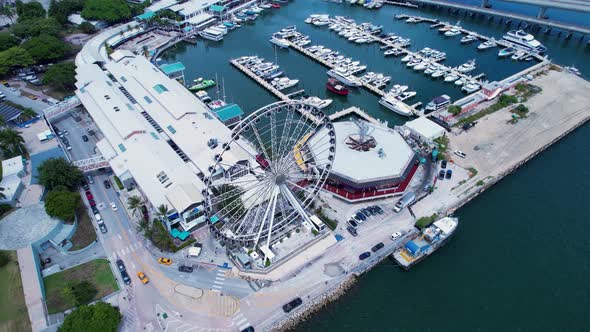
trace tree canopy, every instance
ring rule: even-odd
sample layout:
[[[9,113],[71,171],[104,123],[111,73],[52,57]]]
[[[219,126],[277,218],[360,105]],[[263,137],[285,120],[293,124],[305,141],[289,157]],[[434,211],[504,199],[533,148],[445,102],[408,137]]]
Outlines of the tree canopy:
[[[68,24],[68,16],[73,13],[81,11],[83,8],[83,0],[61,0],[59,1],[55,0],[51,0],[48,12],[48,15],[55,18],[60,24],[64,25]]]
[[[86,21],[80,24],[79,27],[81,31],[87,34],[93,34],[96,30],[94,26],[90,23]]]
[[[51,62],[65,57],[71,50],[70,45],[54,36],[44,34],[37,37],[34,37],[25,42],[22,47],[27,50],[33,59],[37,62]]]
[[[122,317],[118,309],[104,302],[99,302],[93,305],[85,305],[81,306],[65,317],[65,319],[62,325],[58,330],[58,332],[76,332],[80,331],[93,332],[116,332]]]
[[[12,47],[19,45],[19,41],[17,37],[12,34],[7,32],[4,32],[0,33],[0,51],[4,51]]]
[[[87,281],[80,281],[76,282],[70,282],[63,288],[61,292],[63,297],[68,303],[72,307],[78,306],[84,304],[91,302],[97,293],[96,287],[91,283]]]
[[[52,66],[47,70],[43,77],[43,84],[47,84],[58,89],[72,91],[76,89],[74,83],[76,82],[75,75],[75,71],[76,67],[74,62],[62,62],[64,63],[59,63]]]
[[[84,8],[81,13],[82,17],[88,20],[96,20],[105,21],[109,23],[117,23],[131,18],[131,10],[129,5],[124,0],[85,0]]]
[[[24,3],[20,1],[16,1],[16,11],[18,15],[18,22],[34,18],[42,18],[46,17],[46,12],[41,3],[35,1]]]
[[[7,50],[0,52],[0,76],[3,76],[7,74],[12,70],[19,68],[26,67],[34,64],[34,61],[30,54],[24,49],[20,47],[12,47]]]
[[[52,190],[56,187],[61,185],[66,187],[71,190],[77,188],[81,183],[83,179],[83,173],[76,167],[63,158],[50,158],[41,163],[41,164],[38,168],[39,174],[38,179],[40,184],[44,186],[47,190]]]
[[[24,140],[20,132],[12,129],[6,129],[0,130],[0,147],[5,157],[9,158],[24,154],[26,153],[26,149],[24,145]]]
[[[45,201],[45,209],[48,215],[62,220],[68,222],[70,222],[74,220],[76,213],[76,211],[80,205],[81,198],[78,192],[62,191],[54,190],[49,192],[46,196]]]
[[[59,36],[62,29],[61,25],[55,18],[49,17],[51,18],[34,18],[14,24],[11,29],[15,36],[22,39],[26,39],[44,34],[48,35]]]

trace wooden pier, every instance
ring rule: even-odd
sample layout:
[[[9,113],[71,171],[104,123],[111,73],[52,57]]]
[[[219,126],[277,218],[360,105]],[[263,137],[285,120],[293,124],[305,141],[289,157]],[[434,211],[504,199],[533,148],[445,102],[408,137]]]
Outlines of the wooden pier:
[[[368,122],[378,125],[382,125],[382,123],[378,120],[372,117],[365,112],[359,108],[355,106],[353,106],[330,115],[329,118],[333,121],[342,117],[353,114],[358,116]]]

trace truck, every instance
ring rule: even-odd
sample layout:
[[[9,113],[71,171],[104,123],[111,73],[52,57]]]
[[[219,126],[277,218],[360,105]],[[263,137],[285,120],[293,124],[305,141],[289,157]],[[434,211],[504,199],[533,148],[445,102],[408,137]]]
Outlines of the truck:
[[[398,213],[404,208],[414,202],[416,198],[415,194],[412,192],[407,192],[401,197],[395,205],[393,211],[394,209],[394,212]]]
[[[202,244],[198,243],[196,243],[191,247],[189,247],[188,252],[188,256],[191,257],[198,257],[200,254],[202,250]]]

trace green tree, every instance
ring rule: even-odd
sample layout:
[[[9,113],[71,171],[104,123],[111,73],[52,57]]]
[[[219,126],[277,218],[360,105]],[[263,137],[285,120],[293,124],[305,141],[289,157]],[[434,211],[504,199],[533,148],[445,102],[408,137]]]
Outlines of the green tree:
[[[165,220],[163,219],[166,218],[169,210],[167,205],[165,204],[161,204],[160,207],[159,205],[155,214],[156,217],[161,220]]]
[[[448,108],[448,112],[454,115],[460,114],[462,109],[461,106],[455,105],[450,105]]]
[[[44,34],[48,35],[59,36],[63,28],[59,22],[54,18],[33,18],[13,25],[11,29],[14,35],[21,39],[26,39]]]
[[[10,21],[12,25],[14,22],[14,18],[16,14],[16,12],[15,8],[6,2],[2,4],[0,4],[0,16],[6,16]]]
[[[38,168],[39,175],[38,176],[39,183],[44,186],[48,190],[52,190],[61,185],[66,187],[72,190],[77,188],[81,183],[83,179],[83,173],[76,167],[63,158],[50,158],[41,163],[41,164]]]
[[[0,251],[0,267],[4,267],[5,266],[11,261],[11,257],[10,254],[6,251]]]
[[[63,58],[71,52],[71,48],[69,44],[61,40],[54,36],[45,34],[31,38],[22,45],[29,53],[36,62],[51,62]]]
[[[24,154],[26,153],[26,149],[24,145],[24,140],[20,132],[12,129],[4,129],[0,131],[0,149],[2,149],[4,156],[8,158]]]
[[[12,47],[19,45],[19,41],[17,37],[12,34],[8,32],[4,32],[0,33],[0,51],[4,51]]]
[[[64,25],[68,25],[68,16],[73,13],[81,11],[83,8],[83,0],[63,0],[59,1],[55,0],[51,0],[48,12],[48,16],[55,18],[60,24]]]
[[[105,21],[109,23],[117,23],[131,18],[131,9],[127,2],[120,0],[85,0],[84,8],[81,13],[82,17],[88,20],[96,20]]]
[[[18,15],[18,22],[23,21],[32,18],[42,18],[46,17],[46,12],[41,3],[34,1],[26,3],[20,1],[16,1],[16,11]]]
[[[72,307],[78,306],[84,304],[91,302],[98,291],[94,285],[87,281],[81,281],[77,282],[70,282],[62,289],[61,294],[62,298],[66,300],[67,304]]]
[[[128,207],[131,211],[132,209],[132,214],[135,215],[138,213],[140,208],[143,203],[140,197],[138,196],[132,196],[128,198]]]
[[[27,108],[29,107],[23,109],[23,115],[29,118],[32,118],[38,116],[39,114],[31,108]]]
[[[62,325],[58,330],[58,332],[77,332],[81,331],[90,332],[117,332],[122,316],[117,308],[103,302],[99,302],[93,305],[85,305],[81,306],[65,317],[65,319]]]
[[[62,90],[71,91],[75,91],[75,71],[76,67],[74,62],[66,62],[62,63],[59,63],[52,66],[47,70],[43,77],[43,83]]]
[[[18,68],[27,67],[35,63],[30,54],[24,49],[20,47],[12,47],[7,50],[0,52],[0,76],[3,76]]]
[[[66,222],[71,222],[75,219],[76,211],[80,205],[80,201],[81,201],[79,193],[75,192],[65,191],[60,191],[54,190],[49,192],[46,196],[45,201],[45,209],[48,215],[62,220]]]
[[[80,24],[79,27],[82,32],[87,34],[91,34],[95,33],[96,30],[94,26],[90,23],[86,21]]]

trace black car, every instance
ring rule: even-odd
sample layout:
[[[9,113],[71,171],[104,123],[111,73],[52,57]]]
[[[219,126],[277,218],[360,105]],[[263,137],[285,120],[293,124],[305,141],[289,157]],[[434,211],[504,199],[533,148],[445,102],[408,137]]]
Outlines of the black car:
[[[84,190],[88,190],[90,189],[88,183],[84,181],[83,183],[82,181],[82,186]]]
[[[447,165],[447,160],[443,159],[441,162],[441,167],[442,169],[446,169]]]
[[[367,217],[372,215],[372,213],[369,209],[365,208],[364,207],[361,211],[361,213],[362,213],[367,216]]]
[[[357,212],[356,215],[357,218],[363,221],[364,221],[368,218],[366,216],[359,212]]]
[[[375,206],[375,208],[378,214],[383,214],[384,212],[382,208],[378,206]]]
[[[102,222],[98,224],[100,230],[103,234],[108,232],[108,231],[105,224],[103,223],[105,222]]]
[[[443,180],[445,176],[445,172],[444,170],[440,170],[438,175],[438,179],[441,180]]]
[[[84,142],[87,142],[89,140],[87,136],[86,135],[82,135],[82,138]]]
[[[371,256],[371,253],[369,252],[365,252],[360,255],[359,256],[359,260],[363,260],[366,259]]]
[[[105,180],[103,183],[106,189],[110,189],[111,188],[111,184],[110,184],[109,180]]]
[[[253,327],[252,326],[248,326],[248,327],[240,331],[243,332],[253,332],[255,331]]]
[[[352,236],[356,237],[358,234],[357,230],[355,230],[357,229],[351,226],[349,226],[348,225],[347,230]]]
[[[117,267],[120,272],[122,272],[126,271],[126,268],[122,260],[120,259],[119,258],[116,262]]]
[[[192,266],[182,265],[181,264],[178,268],[179,271],[182,272],[188,273],[192,273],[194,269]]]
[[[376,252],[384,247],[384,244],[380,242],[381,243],[379,243],[372,247],[372,252]]]
[[[470,129],[476,125],[477,123],[477,121],[473,122],[471,122],[466,124],[462,126],[462,129],[466,131]]]
[[[446,175],[446,179],[451,179],[452,175],[452,170],[448,169],[450,170],[447,170]]]
[[[128,271],[122,271],[121,274],[123,280],[126,285],[127,285],[131,284],[131,280],[127,272]]]
[[[302,304],[302,302],[301,298],[297,298],[282,306],[285,313],[289,313],[291,311],[295,308]]]
[[[99,212],[99,211],[96,206],[93,206],[92,209],[93,214],[98,214]]]
[[[69,145],[69,140],[68,139],[64,137],[62,140],[63,142],[66,146]]]
[[[359,226],[358,225],[357,222],[353,219],[352,218],[348,220],[348,224],[353,227],[355,228]]]

